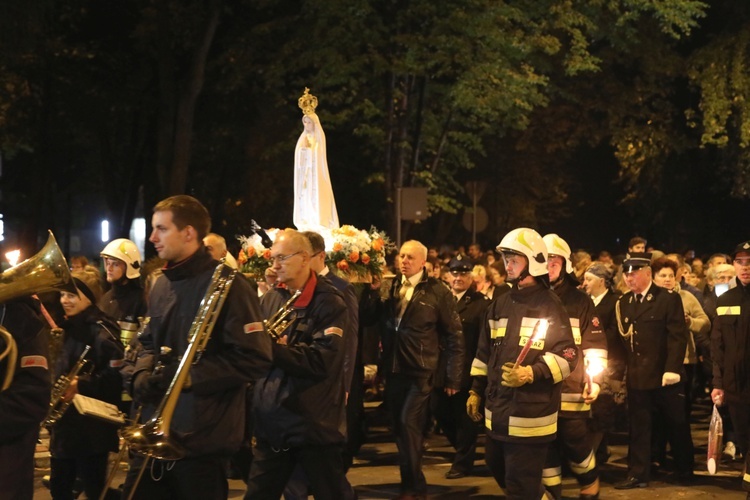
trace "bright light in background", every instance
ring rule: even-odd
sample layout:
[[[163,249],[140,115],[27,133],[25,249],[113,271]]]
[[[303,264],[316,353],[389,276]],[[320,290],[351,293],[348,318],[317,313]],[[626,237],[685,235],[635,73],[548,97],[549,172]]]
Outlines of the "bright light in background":
[[[143,257],[145,254],[146,232],[146,220],[143,218],[135,218],[132,223],[129,234],[129,239],[134,242]]]
[[[12,267],[16,265],[18,262],[20,258],[21,253],[19,249],[18,249],[7,252],[5,255],[6,258]]]
[[[4,223],[3,216],[4,215],[0,214],[0,241],[4,241]]]
[[[107,242],[110,240],[109,231],[109,223],[106,219],[101,222],[101,241],[103,242]]]

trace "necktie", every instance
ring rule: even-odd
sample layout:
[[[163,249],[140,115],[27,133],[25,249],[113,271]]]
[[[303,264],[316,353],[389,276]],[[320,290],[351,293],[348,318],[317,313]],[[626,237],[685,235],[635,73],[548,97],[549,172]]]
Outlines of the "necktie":
[[[637,304],[643,303],[642,302],[643,295],[639,293],[635,295],[636,300]]]
[[[410,298],[409,289],[413,287],[412,283],[408,279],[403,282],[399,291],[399,304],[398,317],[399,323],[404,312],[408,305]]]

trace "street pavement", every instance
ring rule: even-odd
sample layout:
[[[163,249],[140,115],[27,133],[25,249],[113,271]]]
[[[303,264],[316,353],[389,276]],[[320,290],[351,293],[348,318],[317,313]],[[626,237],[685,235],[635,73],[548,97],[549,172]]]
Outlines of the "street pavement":
[[[740,487],[742,468],[742,461],[723,461],[716,475],[709,475],[705,468],[708,414],[710,407],[704,403],[695,405],[693,413],[692,435],[695,446],[696,480],[688,486],[678,484],[672,479],[671,460],[665,464],[665,470],[656,472],[647,488],[623,491],[614,489],[613,484],[624,479],[626,473],[627,435],[623,432],[618,433],[610,447],[611,455],[609,461],[601,467],[601,499],[641,499],[645,498],[664,499],[708,499],[739,500],[747,497]],[[366,415],[369,424],[368,441],[362,448],[347,476],[357,492],[360,500],[393,498],[399,494],[399,476],[397,450],[385,422],[384,413],[378,406],[379,402],[367,403]],[[480,436],[479,457],[472,475],[461,479],[449,480],[443,477],[450,467],[452,449],[444,436],[434,435],[428,439],[423,468],[429,487],[430,498],[444,500],[474,499],[478,500],[503,498],[502,492],[491,476],[483,461],[483,450],[484,436]],[[48,491],[41,484],[41,476],[49,471],[41,467],[37,472],[37,485],[34,500],[46,500],[51,498]],[[578,489],[574,478],[565,478],[563,484],[563,498],[568,499],[578,498]],[[229,499],[242,498],[244,494],[244,482],[231,479]],[[124,476],[125,464],[122,464],[114,485],[120,484]]]

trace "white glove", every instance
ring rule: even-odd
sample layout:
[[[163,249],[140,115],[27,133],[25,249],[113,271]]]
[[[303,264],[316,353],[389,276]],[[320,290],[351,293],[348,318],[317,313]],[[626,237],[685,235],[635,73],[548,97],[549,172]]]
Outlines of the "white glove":
[[[675,384],[679,382],[681,378],[679,374],[671,372],[666,372],[663,374],[662,381],[662,386],[674,385]]]

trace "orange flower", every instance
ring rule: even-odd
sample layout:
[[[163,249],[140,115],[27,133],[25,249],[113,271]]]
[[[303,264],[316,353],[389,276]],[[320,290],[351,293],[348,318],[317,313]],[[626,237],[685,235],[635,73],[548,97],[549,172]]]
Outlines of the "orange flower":
[[[269,249],[265,249],[262,254],[262,257],[267,260],[270,260],[271,258],[271,250]]]
[[[248,246],[247,251],[247,258],[252,258],[256,253],[255,248],[251,246]]]
[[[342,244],[338,242],[335,242],[333,246],[333,250],[334,252],[338,252],[342,250],[343,248]]]
[[[360,256],[359,252],[355,250],[356,251],[353,251],[349,254],[348,259],[350,262],[355,263],[359,260]]]
[[[241,249],[238,255],[238,260],[237,258],[238,264],[240,264],[241,265],[246,263],[248,259],[246,254],[244,250],[242,249]]]
[[[348,271],[349,267],[348,263],[344,260],[340,260],[336,265],[337,265],[337,268],[343,271]]]
[[[362,264],[367,265],[370,263],[371,259],[369,255],[365,253],[361,256],[361,260]]]
[[[378,238],[372,242],[372,249],[376,251],[376,252],[380,252],[383,248],[384,244],[384,242],[382,238]]]

